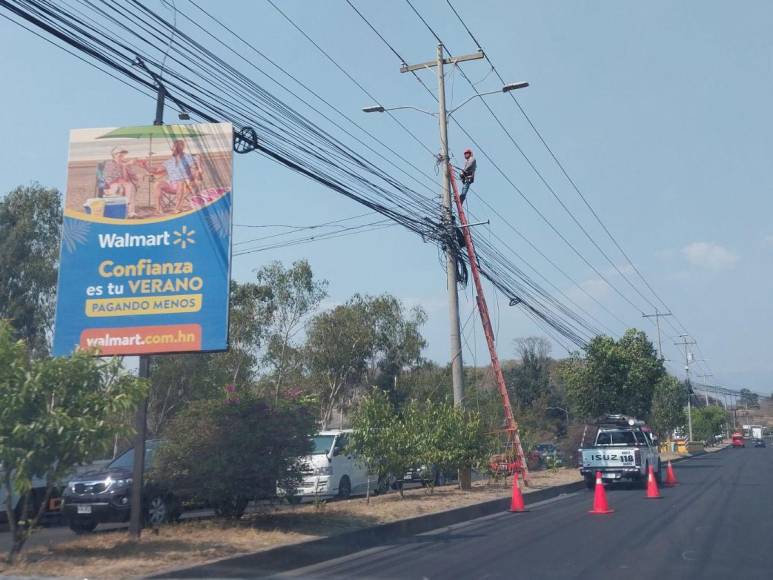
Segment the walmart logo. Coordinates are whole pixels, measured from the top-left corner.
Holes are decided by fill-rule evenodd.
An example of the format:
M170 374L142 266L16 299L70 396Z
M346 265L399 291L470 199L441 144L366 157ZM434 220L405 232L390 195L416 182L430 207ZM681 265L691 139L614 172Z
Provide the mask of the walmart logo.
M178 245L183 249L186 249L188 245L191 245L195 244L195 240L193 237L196 230L188 229L187 225L182 225L179 232L178 230L173 231L174 241L173 239L173 244Z

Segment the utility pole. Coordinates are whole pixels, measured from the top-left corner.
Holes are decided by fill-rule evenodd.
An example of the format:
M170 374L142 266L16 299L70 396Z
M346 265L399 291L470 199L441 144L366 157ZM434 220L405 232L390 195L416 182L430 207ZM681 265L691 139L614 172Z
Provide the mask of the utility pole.
M448 302L450 325L450 341L453 397L455 406L464 408L464 384L457 273L457 257L450 246L456 235L452 214L452 206L450 186L446 99L445 98L445 88L444 65L485 58L482 50L474 54L456 57L444 58L444 47L441 42L437 46L435 60L413 65L404 64L399 71L405 73L435 67L438 81L439 128L440 134L440 152L438 162L441 168L442 176L442 222L445 227L447 238L446 259ZM471 489L471 472L469 467L460 470L459 476L461 489Z
M689 341L689 335L680 335L682 342L674 343L677 346L684 346L686 383L688 391L687 403L688 415L688 430L689 440L693 441L693 434L691 410L691 387L689 375L689 367L690 359L688 351L688 346L697 344L697 341L690 339Z
M704 391L706 404L707 408L709 405L709 400L708 387L709 387L706 383L706 378L711 377L714 375L710 373L709 374L705 374L697 375L699 377L703 380Z
M455 57L444 58L444 46L438 43L435 60L413 65L405 65L400 68L401 74L435 67L438 81L439 124L440 136L440 153L438 161L441 167L442 177L442 219L449 241L454 239L456 234L453 223L450 187L447 123L447 114L445 92L444 65L473 60L483 59L485 55L481 52ZM457 259L453 252L447 247L446 252L447 284L450 325L450 341L453 395L455 406L464 406L464 388L461 331L459 311L457 272Z
M673 316L671 312L663 313L659 312L656 307L654 314L642 314L643 318L655 318L656 322L657 331L658 339L658 352L659 358L663 359L662 345L661 340L661 330L659 321L661 317Z

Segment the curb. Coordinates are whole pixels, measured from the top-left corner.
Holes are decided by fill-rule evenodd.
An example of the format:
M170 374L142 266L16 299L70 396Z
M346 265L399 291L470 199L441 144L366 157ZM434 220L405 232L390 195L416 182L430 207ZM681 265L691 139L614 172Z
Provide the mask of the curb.
M403 520L378 525L333 536L292 544L248 554L228 557L198 565L172 569L153 575L148 578L170 578L215 577L225 578L244 577L247 569L250 577L267 576L311 565L373 547L388 542L489 515L506 512L510 504L510 498L506 497L476 504ZM584 489L586 483L580 482L551 487L524 494L526 505Z

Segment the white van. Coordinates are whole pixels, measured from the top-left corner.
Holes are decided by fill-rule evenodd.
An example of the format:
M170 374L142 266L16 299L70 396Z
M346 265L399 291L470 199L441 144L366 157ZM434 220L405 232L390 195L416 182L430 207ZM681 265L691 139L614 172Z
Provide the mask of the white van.
M366 467L352 456L345 453L349 435L353 431L348 430L327 430L319 432L313 439L313 446L311 455L298 459L305 465L307 472L293 496L288 497L289 502L296 503L305 499L338 497L344 499L354 495L366 493L369 479L371 492L376 492L377 476L368 474Z

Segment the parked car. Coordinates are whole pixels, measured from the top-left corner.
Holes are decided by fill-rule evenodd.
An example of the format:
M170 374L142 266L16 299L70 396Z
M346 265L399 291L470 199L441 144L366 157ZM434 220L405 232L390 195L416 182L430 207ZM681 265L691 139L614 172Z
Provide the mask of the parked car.
M32 478L32 493L27 512L29 516L36 514L40 507L46 492L47 483L45 478L36 476ZM53 489L49 499L42 519L59 514L61 507L61 485L56 485ZM7 519L6 506L7 498L4 486L0 486L0 523L7 523ZM12 491L11 504L18 518L21 517L21 512L23 508L23 503L22 498L14 491ZM0 464L0 477L4 477L4 472Z
M597 430L594 447L579 449L580 471L589 489L593 489L595 485L595 472L601 472L603 480L610 482L626 480L646 482L649 467L652 466L658 483L661 476L661 463L658 449L650 435L644 432L644 422L622 415L608 415L597 421Z
M376 475L370 474L365 466L345 451L351 429L345 430L324 430L314 437L311 455L297 459L304 465L306 472L298 488L288 494L286 490L278 490L278 494L286 496L289 502L298 503L306 499L339 497L344 500L352 495L365 494L370 480L370 492L377 493L385 489L388 484L384 482L379 483Z
M401 479L393 479L391 486L396 489L403 485L416 484L427 487L430 483L435 486L441 486L458 479L458 473L455 471L445 471L433 465L431 466L421 466L410 469L405 473Z
M742 434L738 432L732 434L731 444L733 448L745 448L745 442L744 438Z
M77 533L92 532L99 523L125 522L129 520L131 505L132 474L134 462L134 449L129 449L103 468L79 474L72 478L65 488L63 495L63 514L71 529ZM177 519L181 512L181 499L147 477L143 491L144 517L147 524L156 525ZM156 440L146 441L145 466L146 471L150 469L160 441Z

